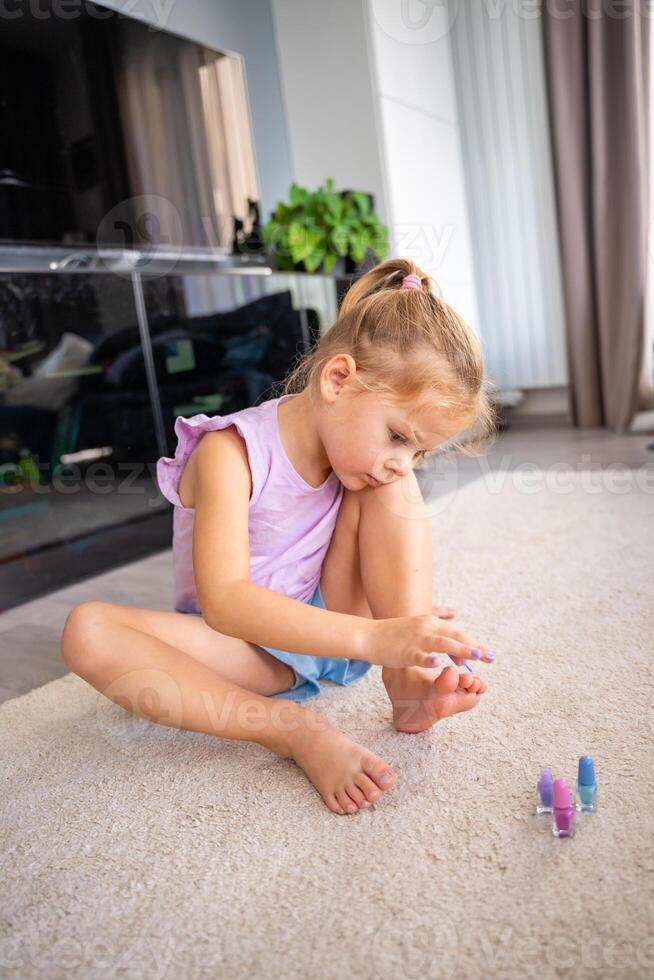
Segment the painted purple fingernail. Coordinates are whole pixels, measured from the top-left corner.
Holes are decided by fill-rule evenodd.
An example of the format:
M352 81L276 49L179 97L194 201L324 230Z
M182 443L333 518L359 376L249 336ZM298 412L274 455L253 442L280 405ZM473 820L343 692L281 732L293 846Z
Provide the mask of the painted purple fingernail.
M438 660L437 656L433 655L428 658L428 662L430 666L435 666L438 664Z
M481 653L478 649L474 648L471 651L471 655L473 659L480 659L481 657Z
M494 655L492 651L488 651L486 655L487 659L492 660L490 661L494 660Z

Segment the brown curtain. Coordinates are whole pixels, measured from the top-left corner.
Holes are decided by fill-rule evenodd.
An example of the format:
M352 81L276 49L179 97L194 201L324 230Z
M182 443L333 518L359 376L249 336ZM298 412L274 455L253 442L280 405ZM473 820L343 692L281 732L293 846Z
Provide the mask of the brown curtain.
M577 426L602 426L622 430L628 427L636 411L644 341L647 240L649 217L649 1L616 4L602 0L548 1L542 4L545 59L556 190L565 311L572 422Z

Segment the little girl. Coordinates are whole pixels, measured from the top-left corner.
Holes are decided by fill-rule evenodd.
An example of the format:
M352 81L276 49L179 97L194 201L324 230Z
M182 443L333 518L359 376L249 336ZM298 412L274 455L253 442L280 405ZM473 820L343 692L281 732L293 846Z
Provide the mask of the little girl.
M337 730L301 703L319 695L321 678L345 686L359 682L374 664L379 666L398 732L420 732L445 716L475 707L487 686L483 679L448 666L435 677L436 651L446 653L459 665L469 658L491 661L494 654L449 623L454 610L432 606L431 528L414 470L419 461L446 442L468 451L455 437L474 426L479 440L494 434L494 416L478 338L454 310L431 291L429 278L405 259L387 259L358 279L345 296L337 319L287 377L282 396L225 416L176 418L176 456L157 461L157 476L162 493L173 505L174 613L94 601L82 602L69 613L62 636L62 655L69 668L125 709L157 723L258 743L297 762L333 813L352 813L371 805L396 784L392 765Z

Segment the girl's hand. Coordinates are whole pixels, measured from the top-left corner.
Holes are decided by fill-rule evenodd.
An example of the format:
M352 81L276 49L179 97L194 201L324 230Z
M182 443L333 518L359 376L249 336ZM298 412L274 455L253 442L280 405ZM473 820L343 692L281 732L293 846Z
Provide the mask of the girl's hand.
M417 616L370 620L366 621L367 630L363 658L373 664L396 668L414 666L431 667L439 665L434 653L447 653L458 665L467 659L482 659L489 662L494 658L483 644L474 643L464 632L431 613ZM477 651L481 656L475 657L472 650Z

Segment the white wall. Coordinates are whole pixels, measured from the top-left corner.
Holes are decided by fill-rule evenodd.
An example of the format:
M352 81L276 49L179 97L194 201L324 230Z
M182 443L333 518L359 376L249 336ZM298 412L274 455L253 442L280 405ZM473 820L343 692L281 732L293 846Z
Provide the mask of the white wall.
M559 388L567 384L563 311L540 19L521 17L511 3L470 3L453 0L432 4L394 0L338 0L330 4L315 0L271 0L293 171L296 181L313 189L331 174L338 185L372 191L382 220L390 227L390 252L412 258L435 279L445 300L457 309L481 338L489 375L502 388Z
M366 40L366 4L352 0L271 0L280 75L285 104L288 135L294 180L313 191L330 176L334 178L337 189L359 189L374 195L375 208L383 223L388 223L382 172L382 156L375 116L374 96Z
M365 0L370 50L390 212L389 220L393 253L412 258L438 283L442 295L479 334L479 326L461 153L459 123L451 61L448 13L446 5L403 4L393 0Z

